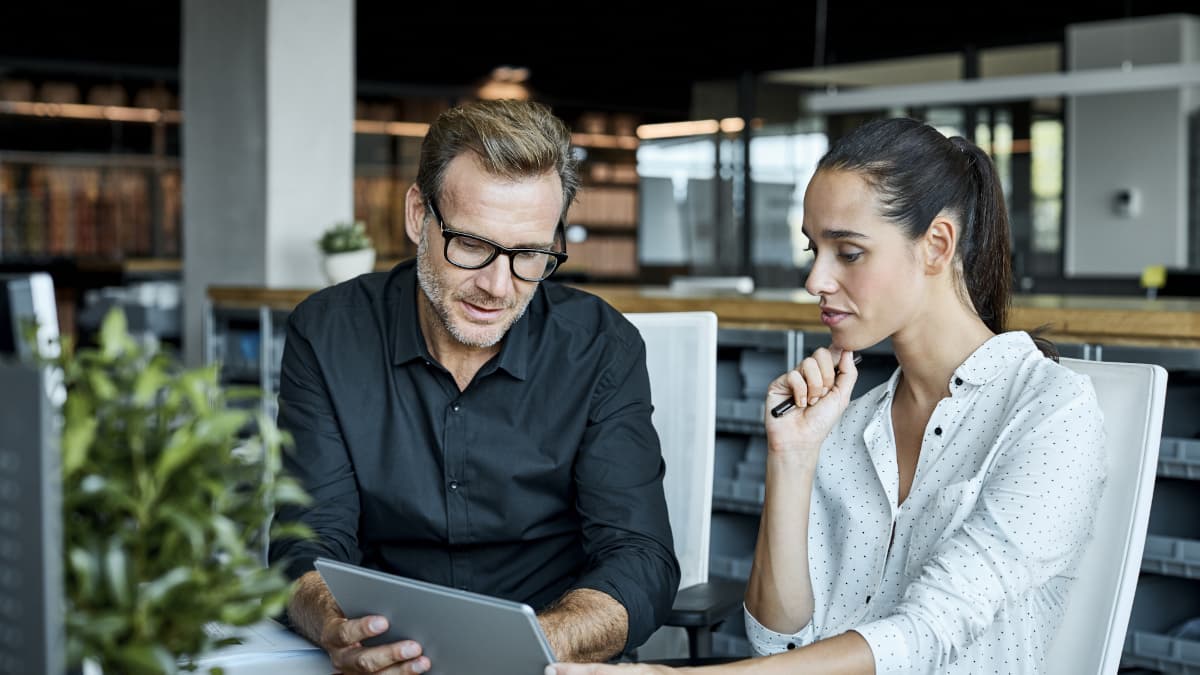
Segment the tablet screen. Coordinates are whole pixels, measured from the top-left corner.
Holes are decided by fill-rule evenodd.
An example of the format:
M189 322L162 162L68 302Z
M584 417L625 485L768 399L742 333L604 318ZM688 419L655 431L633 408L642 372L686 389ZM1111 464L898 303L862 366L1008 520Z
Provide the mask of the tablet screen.
M408 639L418 641L432 664L432 672L444 675L477 675L482 672L497 675L539 675L555 659L534 612L528 605L389 574L319 557L315 565L345 615L351 619L373 614L383 616L389 620L389 631L363 643L373 646Z

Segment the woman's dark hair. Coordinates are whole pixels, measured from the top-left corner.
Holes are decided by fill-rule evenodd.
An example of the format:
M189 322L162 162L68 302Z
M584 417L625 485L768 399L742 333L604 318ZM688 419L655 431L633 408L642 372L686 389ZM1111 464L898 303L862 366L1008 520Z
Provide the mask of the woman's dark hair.
M882 207L881 215L897 224L912 241L922 236L939 213L950 213L960 225L956 256L961 265L965 290L978 315L994 333L1004 332L1012 291L1010 229L1002 188L990 157L979 147L962 137L948 138L929 125L913 119L897 118L868 122L837 141L818 164L818 170L844 170L860 175L878 194ZM1043 337L1033 337L1045 355L1057 359L1057 349Z

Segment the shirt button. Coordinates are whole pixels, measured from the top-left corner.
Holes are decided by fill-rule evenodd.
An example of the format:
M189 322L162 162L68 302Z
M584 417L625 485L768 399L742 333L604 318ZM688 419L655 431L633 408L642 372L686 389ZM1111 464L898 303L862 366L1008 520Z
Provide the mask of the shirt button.
M453 412L457 412L461 409L461 404L457 401L453 403L451 407Z
M452 480L451 480L448 485L448 486L451 491L455 491L458 489L459 485L458 481Z
M962 378L955 378L954 382L956 386L957 385L962 386L963 382Z
M934 431L935 435L939 435L939 437L942 433L942 428L939 426L934 429Z

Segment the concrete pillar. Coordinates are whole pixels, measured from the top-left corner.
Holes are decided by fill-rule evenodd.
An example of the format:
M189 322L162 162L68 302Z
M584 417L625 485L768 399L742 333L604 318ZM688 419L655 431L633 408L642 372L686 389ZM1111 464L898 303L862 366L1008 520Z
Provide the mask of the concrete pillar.
M184 357L190 365L202 363L202 315L207 287L217 284L240 284L273 287L317 287L323 283L316 240L327 226L353 216L353 124L355 89L353 0L183 0L181 77L183 116L184 239Z

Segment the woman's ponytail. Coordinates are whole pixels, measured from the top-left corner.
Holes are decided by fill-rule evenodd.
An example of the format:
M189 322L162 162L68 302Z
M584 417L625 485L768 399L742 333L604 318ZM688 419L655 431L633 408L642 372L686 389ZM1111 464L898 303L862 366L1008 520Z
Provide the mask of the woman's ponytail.
M1005 332L1012 285L1010 228L1002 188L991 159L977 146L961 137L955 137L949 140L965 156L973 193L963 205L963 230L960 236L960 245L964 281L969 297L981 319L995 333Z

